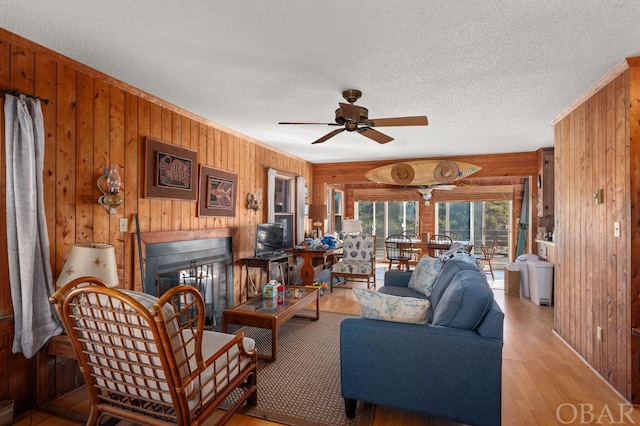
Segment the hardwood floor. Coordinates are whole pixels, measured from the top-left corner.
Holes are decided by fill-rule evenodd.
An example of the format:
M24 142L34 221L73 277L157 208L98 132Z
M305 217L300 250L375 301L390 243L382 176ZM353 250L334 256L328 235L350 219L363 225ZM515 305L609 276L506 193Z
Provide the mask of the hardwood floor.
M529 299L504 296L503 290L494 290L495 297L505 314L503 361L502 424L507 425L607 424L640 424L640 409L636 410L614 391L553 332L553 307L536 306ZM451 422L378 406L376 410L373 425L436 426L458 424ZM360 310L353 292L338 288L331 293L326 293L321 299L321 310L344 313L359 314ZM79 423L39 411L34 411L26 414L12 423L17 426L54 424L64 426ZM60 403L88 413L85 391L81 389L64 396ZM236 426L267 426L275 423L235 414L227 425ZM437 392L437 384L429 384L427 388ZM353 286L365 287L365 283L352 283ZM382 284L382 269L377 284Z

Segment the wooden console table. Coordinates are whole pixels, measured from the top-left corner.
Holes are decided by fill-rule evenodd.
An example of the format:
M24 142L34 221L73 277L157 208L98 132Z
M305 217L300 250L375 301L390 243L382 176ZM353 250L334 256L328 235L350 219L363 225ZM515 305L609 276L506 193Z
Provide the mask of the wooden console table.
M315 271L312 263L313 259L322 258L324 263L326 263L328 257L332 256L337 249L291 249L290 252L295 256L301 257L304 262L301 269L301 277L303 281L303 285L312 285L315 275Z

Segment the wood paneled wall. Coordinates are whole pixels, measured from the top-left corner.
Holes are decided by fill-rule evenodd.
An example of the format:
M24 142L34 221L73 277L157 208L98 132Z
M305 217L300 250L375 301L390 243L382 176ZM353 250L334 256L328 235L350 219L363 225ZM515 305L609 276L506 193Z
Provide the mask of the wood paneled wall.
M640 403L638 377L637 338L631 336L632 327L637 326L640 315L637 297L640 286L638 282L639 204L640 183L638 179L640 151L639 91L640 75L637 63L629 69L608 78L590 97L555 123L555 158L556 240L555 329L593 368L624 396L635 403ZM604 200L602 204L594 204L593 192L598 189L603 189ZM614 236L614 222L620 222L621 236ZM598 341L598 326L603 329L602 341Z
M296 175L302 175L312 184L312 167L310 163L278 151L217 125L9 32L0 29L0 86L51 100L51 105L43 105L46 138L44 175L45 205L48 226L53 274L56 278L73 243L91 241L106 242L114 244L118 261L121 286L127 288L140 288L140 274L135 268L134 238L135 232L134 214L138 214L141 232L190 230L232 227L239 229L234 240L234 284L238 301L240 296L240 282L244 275L237 261L241 257L253 254L256 223L267 221L265 206L257 214L246 208L246 194L259 188L266 194L266 170L270 167ZM196 150L199 163L238 173L236 217L232 218L201 218L197 216L195 202L143 198L144 173L144 141L147 136ZM0 232L0 315L4 320L0 338L0 399L16 398L16 411L20 412L34 405L34 366L21 355L11 355L13 333L12 308L7 269L6 236ZM111 216L97 201L99 194L96 183L104 167L110 164L118 164L123 183L124 204ZM0 192L1 190L0 224L5 224L5 160L1 157ZM4 155L4 117L0 114L1 149L0 156ZM119 218L127 218L130 232L119 232Z

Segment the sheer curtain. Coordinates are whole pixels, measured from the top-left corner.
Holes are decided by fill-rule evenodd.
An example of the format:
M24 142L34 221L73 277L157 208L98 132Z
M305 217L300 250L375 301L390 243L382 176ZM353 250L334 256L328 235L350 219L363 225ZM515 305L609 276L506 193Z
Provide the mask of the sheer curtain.
M296 183L296 231L297 241L294 241L294 244L298 244L300 242L304 240L305 232L305 218L304 214L305 208L305 185L306 179L302 176L298 176Z
M43 201L44 127L40 101L22 95L18 97L6 94L5 101L6 200L7 238L10 285L14 311L15 331L13 346L13 353L21 352L29 359L54 335L59 333L63 330L48 300L53 288L53 283L49 253L49 245Z
M267 195L268 199L267 206L267 222L271 223L275 222L275 207L274 203L275 193L275 181L277 172L278 171L270 167L267 171Z

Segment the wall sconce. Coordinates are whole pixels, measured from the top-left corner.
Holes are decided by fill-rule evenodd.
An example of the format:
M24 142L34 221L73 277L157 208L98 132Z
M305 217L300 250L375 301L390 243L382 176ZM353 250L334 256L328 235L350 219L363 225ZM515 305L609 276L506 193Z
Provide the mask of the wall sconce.
M103 175L100 176L97 182L98 188L103 195L98 198L98 203L106 207L110 215L111 214L116 214L116 208L122 204L122 199L118 194L121 188L121 181L116 164L104 169ZM106 181L106 192L102 187L103 181Z
M248 193L247 200L248 201L247 208L254 211L255 215L259 211L262 195L262 190L258 189L255 194L251 192Z

